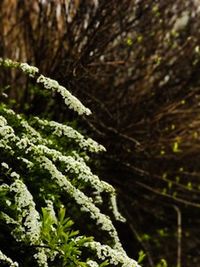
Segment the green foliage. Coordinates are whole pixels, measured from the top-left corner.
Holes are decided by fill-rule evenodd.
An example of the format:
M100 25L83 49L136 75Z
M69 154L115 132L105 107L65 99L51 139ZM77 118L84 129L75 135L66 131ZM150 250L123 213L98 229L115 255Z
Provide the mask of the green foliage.
M47 209L49 208L42 208L42 215L43 213L42 219L41 238L45 246L50 249L48 255L50 258L56 255L60 258L62 263L61 266L87 266L82 264L84 262L80 262L79 258L81 254L81 248L83 248L84 243L88 242L92 240L91 238L81 237L79 240L75 241L75 237L77 237L80 231L72 231L73 221L65 216L65 208L61 207L58 213L58 218Z
M78 267L117 266L130 267L139 266L136 261L129 258L123 249L116 230L112 222L111 217L123 222L125 220L118 211L115 190L111 185L101 180L93 174L87 163L91 153L98 153L106 149L93 140L84 136L69 126L35 117L27 117L17 114L4 104L0 103L0 186L0 239L1 243L0 250L0 262L13 266L37 266L42 267L55 266ZM56 91L62 96L66 105L81 115L89 115L90 111L65 88L52 79L40 75L38 69L27 64L0 59L0 65L4 68L17 68L29 76L46 89Z
M168 265L165 259L161 259L161 261L155 266L158 267L168 267Z
M145 259L146 255L144 252L144 251L141 250L139 253L138 262L139 264L142 263L143 260Z

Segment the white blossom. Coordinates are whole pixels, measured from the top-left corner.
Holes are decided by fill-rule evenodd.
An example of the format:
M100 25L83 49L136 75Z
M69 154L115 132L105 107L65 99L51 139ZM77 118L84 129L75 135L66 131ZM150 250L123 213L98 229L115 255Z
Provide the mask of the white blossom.
M85 246L95 251L97 256L100 260L104 260L107 259L111 265L116 265L120 264L123 267L140 267L140 265L134 260L128 257L124 250L120 250L114 249L107 245L102 245L100 242L92 241L84 244L84 246Z
M50 78L46 77L40 74L36 81L38 83L39 83L43 84L44 88L58 92L63 98L65 103L69 108L74 110L75 111L80 115L90 115L91 113L90 109L87 108L74 96L63 86L59 85L60 84L56 81ZM8 59L4 59L0 58L0 65L2 65L9 68L18 68L22 70L25 73L32 77L36 78L36 74L40 73L39 72L39 69L26 63L21 63Z
M6 202L7 205L10 206L12 205L10 204L12 204L10 200L7 199Z
M19 222L23 222L21 229L15 229L14 233L13 234L21 232L21 237L17 237L17 238L22 240L25 238L29 240L30 244L36 244L38 241L40 236L40 232L41 226L39 213L36 211L35 207L35 203L31 194L28 190L26 186L21 180L17 179L14 183L11 184L10 188L10 192L14 192L15 194L15 202L18 210L20 214L19 218Z
M11 258L7 257L0 249L0 262L3 262L9 264L10 267L17 267L20 265L15 261L14 263Z
M44 128L45 127L50 127L51 130L52 128L52 134L57 136L59 137L64 136L75 141L75 142L79 144L80 147L84 149L88 149L91 152L96 152L105 151L106 149L101 145L97 143L97 142L90 138L87 138L87 139L81 134L77 131L71 127L57 122L53 121L42 120L37 117L35 117L36 120L39 125Z
M47 255L45 251L46 251L46 249L41 247L42 248L37 248L37 252L36 255L35 253L33 257L35 258L37 262L39 267L48 267L48 264L47 259L48 261Z
M90 260L89 260L85 263L87 263L88 267L99 267L99 265L96 261Z
M27 74L31 77L35 77L35 76L39 71L37 67L31 66L29 64L25 63L20 63L16 61L14 61L10 59L4 59L0 58L0 65L2 65L8 68L18 68L22 70L23 72Z
M26 148L32 144L31 139L30 141L30 137L29 139L26 135L22 135L24 136L20 139L18 139L18 142L16 144L17 147L22 150L26 150ZM27 151L26 152L27 154Z
M125 219L119 212L117 207L116 198L116 193L114 188L109 184L105 182L100 180L99 177L93 174L90 169L85 163L86 162L81 162L76 160L72 157L70 156L66 156L62 155L62 153L58 151L53 149L49 149L49 148L43 145L39 145L36 147L32 146L31 149L34 149L42 152L42 154L46 155L51 156L53 161L57 161L58 160L61 162L65 163L65 171L71 173L69 172L76 174L77 179L78 179L90 184L96 191L94 192L98 195L103 192L107 192L110 196L110 207L116 219L123 222L125 221Z
M7 120L2 116L0 116L0 127L6 126L7 124Z
M11 140L14 140L15 138L15 134L13 129L11 128L13 127L8 126L7 123L6 119L4 117L0 116L0 147L5 148L3 149L10 150L12 155L12 152L13 154L11 146L9 145Z
M2 161L1 165L3 168L8 169L9 169L9 167L7 163L3 162Z
M36 118L36 125L40 127L40 132L36 130L21 116L3 106L1 111L5 116L0 116L0 146L3 151L9 152L12 156L17 157L17 161L23 163L19 169L20 171L24 163L31 169L36 164L38 171L42 169L47 171L51 180L54 182L58 189L66 193L74 203L78 205L81 212L86 212L99 228L107 233L110 237L110 242L113 246L104 245L94 241L85 243L85 247L95 251L99 260L108 260L110 265L119 265L123 267L134 267L139 266L136 262L128 257L123 249L116 230L109 216L105 215L101 211L95 204L101 204L102 200L103 192L107 193L110 201L109 205L116 219L123 221L125 220L119 212L117 206L115 189L109 184L99 179L86 164L87 156L81 156L75 151L71 151L71 148L64 153L60 151L57 143L54 139L64 137L64 141L69 138L69 144L72 140L83 150L94 152L104 151L106 149L90 138L86 138L81 134L69 126L60 124L56 122L43 120ZM7 214L1 211L1 218L6 224L10 224L13 228L11 233L15 240L36 247L36 252L34 257L39 267L48 267L48 260L53 261L59 252L51 253L48 248L45 248L41 238L41 229L42 223L32 195L18 173L9 168L8 164L2 161L1 165L10 175L10 181L14 181L11 185L5 184L1 184L0 189L4 192L10 192L13 199L5 199L4 205L8 209L13 203L16 207L16 214L13 219ZM42 84L44 88L58 92L63 98L67 106L76 111L81 115L84 114L88 115L92 112L86 107L64 87L54 80L39 74L39 70L25 63L21 63L10 60L4 60L0 58L0 65L11 68L18 68L31 77L37 78L36 82ZM73 181L77 182L80 181L87 186L91 187L91 197L89 197L83 192L73 185ZM45 200L47 205L45 209L51 214L51 217L57 220L53 205L53 198ZM14 267L19 265L0 252L0 260L4 261ZM53 135L52 142L50 138L44 138L46 127L50 128ZM99 267L98 262L89 258L86 263L90 267ZM45 189L41 187L37 191L45 195ZM16 124L11 128L11 122L15 120ZM77 242L79 237L73 239ZM56 168L58 163L60 169ZM24 177L25 182L28 178ZM20 127L20 136L18 134ZM66 153L70 152L70 156Z
M19 65L19 63L10 59L6 59L0 58L0 66L3 66L9 68L17 68Z
M40 75L37 79L37 83L42 83L44 86L44 88L58 92L63 98L65 103L69 108L74 110L75 111L80 115L86 114L84 115L90 115L91 113L91 111L87 108L74 96L64 87L60 85L59 84L58 82L50 78L48 78L42 75Z
M19 66L22 71L27 74L31 77L35 77L35 76L39 71L39 69L37 67L31 66L26 63L21 63L20 66Z
M47 207L45 208L51 216L51 217L56 223L57 220L56 215L54 209L53 202L52 201L48 199L49 200L45 200Z
M8 215L5 213L1 211L1 219L5 221L6 224L10 224L14 225L18 227L20 226L19 223L12 218Z
M20 138L24 140L20 140L19 144L20 146L21 142L25 142L25 144L22 144L22 149L24 146L24 148L28 145L29 141L34 142L32 143L37 143L41 142L43 144L51 144L51 142L46 140L47 139L42 138L41 134L31 126L29 124L21 115L15 113L13 110L5 108L4 111L4 112L10 116L12 116L12 118L18 121L18 122L21 126L24 131L25 131L24 138ZM1 117L4 119L4 125L7 125L7 122L5 118L1 116L0 115L0 120L1 122ZM26 142L25 140L26 138Z
M34 163L27 159L23 157L17 157L18 160L20 160L25 163L28 168L31 169L34 165Z
M95 206L93 202L92 198L87 197L83 192L73 186L66 178L56 167L49 159L43 156L40 156L42 157L36 159L40 165L50 173L52 178L62 190L66 191L75 201L81 208L81 212L82 211L89 213L91 218L95 220L96 220L96 224L103 230L108 232L114 242L114 246L119 249L122 249L122 246L119 240L119 238L117 232L110 219L107 215L101 213L98 207Z
M17 178L18 180L20 176L18 176L20 175L15 172L13 172L9 175L13 178Z
M7 126L3 126L1 127L0 125L0 136L4 138L4 139L8 139L13 137L14 136L14 132L12 128L13 127Z

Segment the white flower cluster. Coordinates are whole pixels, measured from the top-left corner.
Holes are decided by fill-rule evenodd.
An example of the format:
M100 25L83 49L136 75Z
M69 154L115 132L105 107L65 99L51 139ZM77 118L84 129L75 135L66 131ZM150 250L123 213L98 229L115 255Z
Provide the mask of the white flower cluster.
M0 58L0 66L3 66L7 68L15 68L19 67L20 63L12 60L10 59L6 59Z
M105 215L101 211L95 204L102 201L102 193L104 192L108 194L110 198L110 206L116 219L123 221L125 220L118 211L116 200L116 193L114 188L109 184L101 180L91 172L90 168L85 163L86 157L81 157L76 151L69 156L59 151L59 145L51 140L43 138L42 130L49 126L54 136L59 137L63 136L77 143L81 149L93 152L105 151L105 148L90 138L87 139L82 135L71 127L51 121L41 120L36 117L37 126L41 128L39 132L29 125L29 124L23 117L4 107L4 110L1 109L0 124L0 147L5 150L9 148L9 153L25 164L31 169L35 163L38 169L46 170L59 189L63 191L79 206L81 211L88 213L91 219L95 221L97 226L102 230L108 233L112 247L94 241L88 242L86 246L97 253L98 259L103 260L108 259L110 264L125 267L134 267L139 266L136 262L128 257L122 247L116 230L109 216ZM31 194L25 184L20 178L19 174L14 171L3 161L0 168L11 176L14 181L11 185L1 184L0 190L9 190L14 196L14 202L18 216L14 219L5 213L1 212L1 219L8 224L12 224L14 229L11 233L16 240L25 242L37 247L34 257L40 267L48 267L48 259L53 260L48 248L45 248L41 240L41 223L39 214L36 209L36 205ZM92 112L88 109L64 87L60 85L56 81L39 74L39 70L25 63L20 63L9 60L4 60L0 58L0 65L12 68L18 68L31 77L37 78L36 82L41 84L46 88L58 92L63 98L67 106L80 114L84 114L88 115ZM92 188L93 198L89 197L83 192L76 188L70 180L71 176L75 181L80 180L86 185ZM52 200L46 200L48 212L57 220L55 214ZM91 259L87 261L88 267L95 267L99 266L97 262ZM5 201L7 207L12 206L13 202L8 199ZM7 261L13 267L19 266L18 264ZM16 120L13 128L8 124ZM21 127L20 136L17 135L20 125ZM4 257L0 252L0 260ZM57 169L56 164L63 170Z
M2 116L0 116L0 136L4 138L4 139L8 139L14 135L14 130L12 129L13 128L7 125L7 120Z
M77 131L72 128L72 127L53 121L42 120L37 117L35 117L37 123L43 127L49 127L54 131L51 133L59 137L65 136L70 139L74 140L75 142L79 144L80 147L85 150L87 149L91 152L96 152L106 151L106 149L101 145L97 143L97 142L90 138L85 139L85 137Z
M0 146L5 148L7 146L12 152L12 148L7 144L10 144L10 141L14 142L16 145L18 149L23 150L27 155L28 150L25 150L29 147L35 143L49 144L51 143L41 137L40 133L39 133L26 122L20 115L16 115L15 113L9 111L11 111L12 110L7 110L9 115L13 115L16 121L16 118L26 132L27 133L23 133L21 138L15 135L15 133L12 127L8 125L7 124L7 120L2 116L0 116L0 135L1 137ZM27 160L23 158L23 161L28 163L28 161ZM30 161L29 162L29 167L32 165Z
M28 169L32 169L32 168L34 165L34 163L29 160L25 159L27 158L21 157L17 157L18 160L21 160L21 162L25 163L28 168Z
M48 144L49 142L45 139L42 138L41 134L32 127L30 126L28 122L24 120L21 116L17 115L18 119L20 120L21 126L25 129L28 136L31 137L31 141L34 143L36 143L40 142L44 144Z
M14 131L11 127L7 125L7 120L2 116L0 116L0 138L1 136L0 141L0 147L6 149L4 150L9 150L11 153L12 155L13 153L11 146L9 144L11 139L12 141L15 137Z
M9 189L9 185L8 185L5 183L4 183L0 185L0 191L8 190Z
M27 138L24 134L24 137L20 139L19 137L15 135L14 131L11 126L7 126L1 127L0 125L0 138L1 136L0 143L0 147L4 148L5 150L9 150L11 154L14 154L15 152L12 147L12 143L15 143L17 146L17 148L22 150L26 152L26 148L31 145L31 142L29 138ZM16 176L15 174L12 175ZM18 159L20 158L19 156ZM4 132L4 136L3 134Z
M84 115L90 115L91 113L90 109L87 108L74 96L63 86L59 85L60 84L56 81L52 79L46 77L42 75L40 75L37 79L37 83L40 83L44 85L44 88L56 91L57 92L63 97L65 103L69 108L74 110L75 111L80 115L86 114Z
M29 145L30 147L32 143L30 139L31 138L29 138L25 135L24 134L20 140L19 138L17 143L16 141L16 144L18 148L18 149L22 150L26 150L26 149ZM27 153L27 151L24 152Z
M39 239L40 235L41 226L39 213L36 211L35 207L35 203L31 194L28 190L26 186L21 180L17 179L11 184L10 188L10 192L14 192L15 194L15 203L20 214L19 219L18 217L19 223L21 222L23 226L20 230L18 229L14 229L16 230L13 232L14 236L16 231L18 233L21 232L20 237L21 240L28 240L30 244L37 244Z
M0 186L3 190L5 188L10 190L10 192L15 192L15 202L19 215L16 221L5 213L1 212L1 217L7 224L11 224L16 227L10 232L17 241L22 241L26 242L28 241L30 245L42 245L40 238L40 234L41 224L39 220L40 218L38 213L35 208L35 204L33 200L32 196L25 185L21 180L17 179L11 186L4 184ZM39 267L48 267L47 261L46 248L38 247L37 251L34 255L34 257L37 261ZM7 258L2 257L0 252L0 261L6 259L6 262L11 264L10 266L16 267L19 265L12 262ZM16 173L17 177L20 176ZM11 174L12 175L13 171Z
M110 196L110 207L116 219L123 222L126 220L122 217L118 210L116 200L116 194L114 188L109 184L105 182L100 180L96 175L92 174L90 168L86 165L84 161L76 161L73 157L69 156L65 156L60 152L54 149L50 149L46 146L42 145L34 145L32 142L32 137L31 139L25 136L17 141L15 141L18 148L26 151L26 153L32 151L37 154L41 155L46 155L52 157L53 162L58 160L65 163L65 171L73 173L78 177L76 178L82 180L87 183L88 183L95 189L96 201L98 200L100 204L102 201L100 194L103 192L107 192ZM42 140L40 136L36 134L33 130L32 132L32 127L28 127L28 124L22 124L27 127L24 127L29 130L30 134L32 134L41 141Z
M3 162L2 161L1 165L3 168L8 169L9 169L9 167L7 163Z
M87 197L85 194L78 189L73 186L66 178L56 167L52 162L51 160L44 156L39 157L41 158L37 157L36 159L41 166L43 168L47 170L50 174L52 178L62 190L65 190L75 201L80 207L81 205L81 211L85 212L90 213L90 217L95 220L96 220L96 224L100 226L101 229L109 233L110 237L113 239L114 245L115 248L122 249L122 246L119 240L119 238L115 228L112 223L109 217L104 214L101 213L99 209L94 204L92 198Z
M39 71L39 69L37 67L31 66L26 63L21 63L19 66L22 71L27 74L31 77L35 77L35 76Z
M123 222L127 222L126 221L125 217L122 216L118 209L117 204L117 199L115 191L114 193L110 195L110 209L111 209L116 220Z
M6 126L7 124L7 120L2 116L0 116L0 127Z
M92 185L94 189L95 189L100 193L106 191L104 192L111 193L115 193L115 191L113 187L109 184L103 181L100 181L99 177L95 175L92 173L90 168L86 165L84 161L77 160L75 159L71 156L65 156L60 152L57 150L48 148L47 146L42 145L39 145L35 146L31 146L32 149L37 151L40 155L45 155L52 158L53 162L59 161L65 164L65 172L67 172L72 173L77 175L77 179L81 180Z
M1 211L1 219L7 224L11 224L16 226L19 227L19 223L12 218L8 215L5 213ZM7 186L9 187L8 184Z
M32 127L29 124L21 115L15 113L12 109L7 109L9 108L4 107L3 111L4 113L5 114L10 116L13 120L17 121L26 132L26 136L27 134L29 138L30 136L33 143L38 142L36 143L40 142L44 144L48 144L47 140L42 138L40 133L37 131ZM0 116L0 126L1 124L1 119L3 124L4 122L5 126L7 123L6 119L2 116Z
M77 174L77 178L86 181L84 182L89 182L96 191L98 195L102 192L108 192L111 197L111 207L115 216L118 220L124 221L124 219L118 211L116 203L116 196L115 191L113 187L107 183L99 180L98 176L93 175L89 167L83 162L76 161L73 157L69 156L64 156L58 151L53 149L49 149L49 148L43 145L36 145L32 144L30 138L25 137L21 139L17 142L18 148L23 150L26 149L26 154L30 151L34 151L34 154L41 155L41 154L51 156L54 161L59 160L66 164L66 171L72 172ZM94 210L96 213L100 213L99 209L90 201L89 200L87 207L85 204L87 203L86 199L90 199L81 192L79 191L75 198L76 202L82 206L81 210L85 211L92 213L91 217L96 220L99 216L93 214ZM116 240L116 243L119 243L118 237L115 229L112 224L110 225L111 221L106 216L102 214L104 219L104 221L101 220L102 216L97 220L98 224L102 225L102 229L109 232L112 237ZM67 181L71 187L71 182ZM91 206L93 210L93 212L91 212ZM65 176L63 176L65 179L66 180ZM107 221L107 224L104 223Z
M53 202L52 201L48 199L49 200L45 200L46 204L47 205L45 209L50 215L52 219L56 222L57 222L57 218L54 210Z
M21 178L20 177L19 174L15 172L11 172L10 177L17 179Z
M35 258L37 262L39 267L48 267L48 258L46 253L46 249L41 247L42 248L38 247L37 249L37 253L36 254L35 253L33 257Z
M3 192L1 193L5 192L4 193L9 191L9 185L5 183L2 183L0 186L0 193ZM5 202L7 206L10 206L11 205L11 201L9 199L5 199ZM6 222L7 222L6 218L3 216ZM2 212L0 210L0 212L1 214ZM3 164L2 162L1 166ZM7 169L6 167L7 171L9 168ZM1 215L2 218L2 213Z
M4 139L8 139L12 137L14 133L13 129L9 126L0 126L0 136L4 137Z
M87 108L74 96L63 86L59 85L60 84L56 81L50 78L46 77L40 74L36 81L38 83L39 83L43 84L44 88L52 90L58 92L63 98L66 105L71 109L75 111L80 115L90 115L91 113L90 109ZM39 69L26 63L21 63L8 59L4 59L0 58L0 66L3 65L4 67L11 68L18 68L28 75L28 76L36 78L36 74L40 73L39 72Z
M99 265L96 261L90 260L89 260L85 263L87 263L88 267L99 267Z
M0 262L3 262L9 264L10 267L17 267L20 265L16 262L14 262L10 259L12 258L7 257L0 249Z
M14 61L10 59L4 59L0 58L0 66L3 65L4 67L11 68L18 68L24 72L24 73L29 75L31 77L35 77L35 76L39 71L40 70L36 67L28 65L30 64L24 63L20 63L16 61Z
M125 267L140 267L140 265L134 260L128 257L125 251L114 249L107 245L102 245L100 242L92 241L84 244L84 246L85 246L96 252L97 257L101 260L109 260L109 263L113 265L117 265L120 264L120 266Z
M109 194L110 198L110 208L113 212L113 214L117 220L124 222L125 218L120 214L117 207L116 198L116 193L114 188L109 184L105 182L100 180L99 177L93 174L90 169L85 163L84 161L81 162L74 159L73 157L69 156L65 156L60 152L56 150L52 149L50 149L47 147L43 145L39 145L36 147L31 145L31 149L37 150L40 153L44 155L50 156L54 162L59 161L64 163L65 165L65 170L66 172L70 172L76 174L77 179L78 179L90 184L96 191L95 190L96 198L98 195L99 203L103 202L100 196L101 192L106 192Z

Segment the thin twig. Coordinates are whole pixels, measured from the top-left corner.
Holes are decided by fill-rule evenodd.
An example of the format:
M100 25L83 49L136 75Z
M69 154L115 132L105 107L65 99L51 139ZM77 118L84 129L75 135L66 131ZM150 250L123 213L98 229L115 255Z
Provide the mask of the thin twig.
M182 247L182 216L180 208L177 206L175 205L173 206L175 210L177 213L177 267L181 267L181 263Z

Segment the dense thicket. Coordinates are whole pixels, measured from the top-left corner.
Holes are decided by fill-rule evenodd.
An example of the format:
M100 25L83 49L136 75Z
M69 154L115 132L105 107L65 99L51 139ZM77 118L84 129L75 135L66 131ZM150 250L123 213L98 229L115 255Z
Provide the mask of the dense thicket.
M114 0L88 1L33 1L29 2L13 0L5 1L1 1L1 56L27 61L39 67L45 73L57 79L82 99L95 112L91 118L85 118L85 124L108 149L101 165L101 173L118 188L121 198L121 205L124 209L124 214L128 219L128 224L133 237L130 241L129 248L135 248L134 238L138 241L138 248L146 250L148 266L155 266L160 257L166 258L170 266L182 265L187 267L200 262L198 233L200 200L199 181L200 170L199 163L199 107L200 24L200 4L198 0L192 1L171 0L161 1ZM11 72L3 76L5 92L18 101L14 105L17 110L27 109L27 114L46 114L63 122L67 118L74 118L74 113L66 114L59 97L55 94L55 101L48 102L45 95L41 95L33 86L20 86L26 82ZM6 80L11 77L21 90L6 87Z

